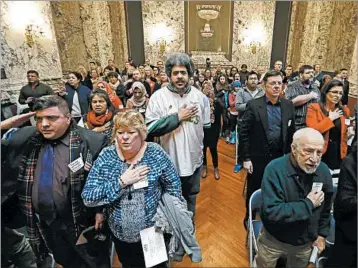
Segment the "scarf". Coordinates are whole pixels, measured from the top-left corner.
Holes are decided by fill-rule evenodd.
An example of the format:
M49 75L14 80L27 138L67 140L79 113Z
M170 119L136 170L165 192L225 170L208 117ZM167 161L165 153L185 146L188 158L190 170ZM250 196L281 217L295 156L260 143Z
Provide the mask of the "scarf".
M141 98L137 99L134 96L134 94L133 95L129 100L132 102L135 107L139 107L143 106L146 102L147 98L146 96L147 94L146 89L143 83L136 81L138 82L134 82L131 87L132 91L134 92L134 89L137 88L141 90L142 96Z
M170 92L178 93L178 91L172 83L170 82L167 86L168 90L172 91ZM188 94L190 92L191 88L190 84L188 82L185 88L184 93L184 94Z
M34 174L40 150L42 146L46 141L40 133L37 133L29 139L24 152L19 169L18 186L19 208L25 216L27 221L26 226L30 243L37 257L41 260L45 257L47 252L49 252L49 248L44 235L41 225L32 205L32 191L34 180ZM92 154L88 151L85 157L85 167L74 173L69 169L70 184L71 192L71 203L73 220L76 231L76 238L81 232L85 225L83 212L86 210L82 200L81 195L85 180L84 170L89 170L92 164ZM76 123L73 121L70 128L69 135L69 142L70 162L72 162L80 157L81 151L81 138Z
M113 114L112 111L108 111L107 109L107 112L101 115L96 115L94 111L89 111L87 114L87 124L89 129L92 129L96 127L100 127L104 125L113 118Z
M112 82L107 83L110 85L111 89L115 91L118 87L120 83L119 79L115 84L110 83Z

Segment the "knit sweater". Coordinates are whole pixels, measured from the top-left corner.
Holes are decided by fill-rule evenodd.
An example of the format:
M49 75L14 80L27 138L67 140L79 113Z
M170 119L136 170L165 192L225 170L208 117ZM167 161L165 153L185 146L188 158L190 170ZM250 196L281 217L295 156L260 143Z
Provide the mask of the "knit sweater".
M158 204L163 192L177 197L181 197L181 185L179 177L169 157L159 145L155 143L147 143L147 147L142 159L134 166L146 165L151 169L147 175L148 187L138 189L134 189L132 185L121 189L119 182L119 178L125 171L128 167L127 163L121 160L117 154L115 145L109 146L103 150L91 170L83 190L82 195L85 205L91 207L105 205L106 211L106 215L111 231L119 240L130 243L138 242L140 239L140 231L154 225L153 217L156 212Z

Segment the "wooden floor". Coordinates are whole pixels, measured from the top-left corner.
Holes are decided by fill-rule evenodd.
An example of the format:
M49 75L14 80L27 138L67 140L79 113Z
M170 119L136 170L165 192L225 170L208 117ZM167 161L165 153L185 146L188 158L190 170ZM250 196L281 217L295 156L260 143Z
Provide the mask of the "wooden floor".
M201 190L197 200L196 217L196 237L202 249L202 253L203 259L201 263L192 263L189 257L186 255L182 262L174 262L171 267L249 267L248 252L245 246L246 232L243 226L243 220L245 213L245 200L242 194L246 174L243 169L238 173L233 172L235 157L234 146L227 144L221 139L218 146L219 156L219 168L221 177L218 181L213 178L213 168L209 151L208 152L208 177L201 180ZM118 261L114 262L118 268Z

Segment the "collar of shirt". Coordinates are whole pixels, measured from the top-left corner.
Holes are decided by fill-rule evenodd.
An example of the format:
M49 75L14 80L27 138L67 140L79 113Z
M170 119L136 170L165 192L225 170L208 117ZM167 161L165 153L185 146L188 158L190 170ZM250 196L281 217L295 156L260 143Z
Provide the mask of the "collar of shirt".
M28 83L31 88L33 89L39 86L40 84L40 83L38 80L37 82L32 84L33 83Z
M266 103L269 105L276 106L280 105L281 101L279 97L277 103L273 104L267 97L265 94Z
M69 137L69 129L68 129L63 136L57 139L53 140L45 140L45 143L49 143L53 146L55 146L61 142L63 144L68 147L69 147L70 142Z

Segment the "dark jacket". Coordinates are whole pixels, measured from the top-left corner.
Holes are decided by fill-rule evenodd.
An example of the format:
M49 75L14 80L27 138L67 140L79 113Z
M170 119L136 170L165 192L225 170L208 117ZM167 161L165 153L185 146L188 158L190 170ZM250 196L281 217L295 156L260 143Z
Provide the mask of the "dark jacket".
M321 162L316 171L311 175L312 181L306 178L304 180L308 185L303 188L299 182L297 169L294 168L290 159L290 153L270 162L265 169L261 187L262 191L263 202L261 210L261 219L266 230L279 241L296 246L305 244L316 240L318 235L324 237L329 236L330 226L330 217L331 201L333 193L332 177L329 169L325 163ZM325 193L325 199L321 206L314 208L313 203L306 197L311 190L313 182L319 182L323 183L322 191Z
M353 241L357 241L357 152L356 147L342 162L340 170L337 193L336 198L334 204L334 215L336 222L336 228L339 228L345 235L346 239Z
M87 87L92 90L93 89L93 85L91 80L87 75L84 80L81 81L81 84Z
M77 126L73 120L71 127L69 151L71 151L70 156L70 163L81 156L84 164L80 170L75 173L68 168L71 189L70 191L72 218L76 231L73 235L74 240L84 228L94 225L95 219L95 214L103 211L102 207L91 209L86 208L81 197L81 193L92 165L97 158L102 149L108 144L106 136L94 132ZM11 141L11 147L23 148L22 155L17 182L18 182L19 207L26 218L26 228L29 236L30 242L37 256L40 257L43 247L42 239L46 239L43 235L43 226L38 223L38 219L34 214L34 209L32 205L32 192L33 182L31 177L32 171L36 169L38 153L44 141L42 135L34 128L26 130L33 133L27 141L20 138L24 134L22 129L15 133ZM17 134L20 139L15 139Z
M81 114L83 115L87 113L88 113L89 105L89 97L91 93L91 90L87 87L81 84L80 84L78 88L76 90L78 94L79 104L80 102ZM74 87L68 84L66 84L66 87L67 95L64 96L64 99L67 101L70 111L72 111L73 100L75 91Z
M240 70L239 72L240 76L240 81L242 86L245 85L248 78L248 77L249 72L248 71L244 72Z
M251 100L247 103L246 110L242 119L240 133L240 137L241 153L244 161L248 160L252 157L260 158L265 157L270 157L272 152L270 152L268 136L268 122L266 96L264 96L259 98ZM282 135L281 136L283 147L283 154L290 152L290 145L292 141L293 133L295 132L294 109L292 102L285 99L280 99L281 113L281 131Z
M350 84L346 78L343 82L343 89L344 93L341 101L343 105L348 105L349 93L349 88Z
M126 101L125 88L123 84L121 83L119 83L119 84L115 91L117 96L119 97L125 107L126 104Z
M40 98L41 97L46 95L50 95L54 94L52 88L46 84L39 82L38 83L33 90L30 84L28 84L20 89L19 102L21 104L26 104L25 102L28 97ZM33 102L28 104L30 109L32 110L32 107L34 103L34 100Z

